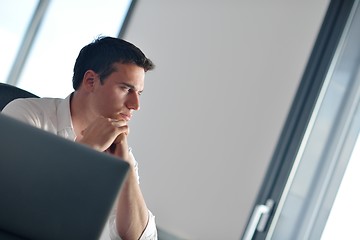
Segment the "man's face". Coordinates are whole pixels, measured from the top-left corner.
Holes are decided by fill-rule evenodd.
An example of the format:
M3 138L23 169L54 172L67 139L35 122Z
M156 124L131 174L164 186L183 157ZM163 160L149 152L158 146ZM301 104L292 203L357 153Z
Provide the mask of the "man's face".
M110 118L119 120L122 119L128 121L131 119L133 110L140 110L140 96L144 88L144 82L145 74L144 69L134 64L126 64L116 63L114 66L116 70L104 80L103 84L100 83L99 77L97 77L93 94L93 102L95 109L94 109L99 115Z

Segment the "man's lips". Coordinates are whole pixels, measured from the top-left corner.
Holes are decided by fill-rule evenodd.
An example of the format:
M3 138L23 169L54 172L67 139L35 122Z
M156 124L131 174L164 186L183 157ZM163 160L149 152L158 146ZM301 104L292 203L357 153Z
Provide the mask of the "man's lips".
M120 113L120 116L124 119L122 120L129 121L131 120L131 115L126 114L122 113Z

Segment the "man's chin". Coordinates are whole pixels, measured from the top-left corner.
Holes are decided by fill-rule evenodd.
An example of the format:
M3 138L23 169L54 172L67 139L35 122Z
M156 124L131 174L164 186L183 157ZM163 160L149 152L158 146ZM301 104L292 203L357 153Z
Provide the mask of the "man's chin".
M120 115L114 115L108 118L112 119L114 121L123 121L128 122L131 120L129 119L131 118Z

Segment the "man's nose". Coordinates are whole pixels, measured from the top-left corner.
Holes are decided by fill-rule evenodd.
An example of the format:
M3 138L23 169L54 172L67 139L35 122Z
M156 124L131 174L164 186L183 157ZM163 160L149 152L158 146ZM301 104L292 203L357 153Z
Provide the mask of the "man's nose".
M140 108L140 101L139 96L136 92L132 92L128 97L127 103L127 107L130 109L135 110L139 110Z

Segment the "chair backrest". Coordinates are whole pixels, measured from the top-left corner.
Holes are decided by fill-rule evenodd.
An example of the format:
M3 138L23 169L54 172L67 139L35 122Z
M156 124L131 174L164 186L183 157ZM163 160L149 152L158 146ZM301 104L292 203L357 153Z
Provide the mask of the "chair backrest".
M31 98L29 97L35 98L39 98L36 95L24 90L14 86L8 84L2 83L0 83L0 111L2 111L5 106L10 102L15 99L20 98Z

